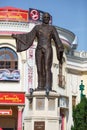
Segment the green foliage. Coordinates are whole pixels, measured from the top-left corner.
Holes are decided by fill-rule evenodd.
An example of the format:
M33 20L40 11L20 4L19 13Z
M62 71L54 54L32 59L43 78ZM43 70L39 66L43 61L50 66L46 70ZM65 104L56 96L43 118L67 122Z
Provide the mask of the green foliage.
M81 100L81 101L77 106L73 108L73 118L74 126L71 127L71 130L87 130L87 100L84 96Z

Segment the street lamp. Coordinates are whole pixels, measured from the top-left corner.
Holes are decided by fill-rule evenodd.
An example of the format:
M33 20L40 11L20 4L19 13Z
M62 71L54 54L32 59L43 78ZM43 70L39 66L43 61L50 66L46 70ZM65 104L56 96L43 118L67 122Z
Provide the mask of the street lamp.
M83 84L83 80L81 80L81 85L79 87L81 91L81 95L80 96L82 100L82 97L86 97L85 96L83 93L84 88L85 86Z

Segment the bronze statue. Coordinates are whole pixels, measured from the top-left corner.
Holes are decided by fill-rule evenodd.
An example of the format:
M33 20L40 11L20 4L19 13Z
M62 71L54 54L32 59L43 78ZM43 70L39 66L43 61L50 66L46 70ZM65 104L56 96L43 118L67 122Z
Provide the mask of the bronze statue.
M52 64L53 54L51 42L52 38L53 39L55 43L57 55L57 58L62 65L63 52L64 50L63 44L62 44L55 27L51 25L49 25L50 17L49 13L44 13L43 16L43 21L41 25L37 25L33 28L31 32L23 34L12 34L12 37L16 39L16 42L17 52L25 51L26 50L32 45L34 40L35 40L36 37L37 39L37 46L35 54L36 62L38 77L38 85L37 89L40 90L44 90L44 89L48 90L46 89L52 90L52 77L51 68Z

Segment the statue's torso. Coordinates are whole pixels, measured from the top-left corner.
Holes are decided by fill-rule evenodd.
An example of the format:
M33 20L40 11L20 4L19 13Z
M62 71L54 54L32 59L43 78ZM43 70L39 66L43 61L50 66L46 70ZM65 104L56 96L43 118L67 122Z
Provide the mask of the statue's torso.
M38 46L43 47L47 49L49 47L51 47L52 31L53 31L52 26L48 25L44 26L42 25L37 25L36 30L36 34L38 42Z

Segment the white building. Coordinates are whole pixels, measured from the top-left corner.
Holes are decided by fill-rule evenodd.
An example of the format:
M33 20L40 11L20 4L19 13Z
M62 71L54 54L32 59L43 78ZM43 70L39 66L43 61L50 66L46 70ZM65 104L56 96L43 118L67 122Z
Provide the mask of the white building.
M12 33L18 34L23 33L29 32L35 25L40 23L40 19L39 22L33 21L37 19L29 19L29 11L15 8L11 7L3 7L5 8L0 8L0 127L4 128L4 130L8 130L7 128L9 128L9 130L21 130L23 128L24 130L31 129L32 126L28 126L30 125L29 119L30 121L30 115L29 111L31 106L29 106L29 102L30 102L28 97L30 88L34 88L33 89L37 88L37 72L35 64L35 50L37 43L36 39L31 48L26 51L18 53L16 51L16 42L11 36ZM87 73L87 53L83 51L84 52L76 52L75 50L77 47L77 39L75 35L75 34L68 30L62 28L56 27L57 30L65 48L65 50L62 69L62 81L59 81L59 64L56 57L56 53L54 44L52 42L53 52L53 63L52 67L53 79L53 84L52 89L57 92L58 98L58 102L56 110L57 110L58 115L58 119L55 119L59 122L58 129L61 130L70 130L73 123L72 120L72 103L77 104L80 100L80 96L79 85L81 84L81 80L84 80L84 84L86 87L87 83L86 81ZM33 121L35 121L36 117L34 117ZM53 118L49 116L50 119ZM55 125L53 124L53 129ZM38 10L33 10L36 11ZM85 93L86 95L86 90ZM42 130L44 129L39 129Z

